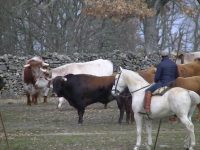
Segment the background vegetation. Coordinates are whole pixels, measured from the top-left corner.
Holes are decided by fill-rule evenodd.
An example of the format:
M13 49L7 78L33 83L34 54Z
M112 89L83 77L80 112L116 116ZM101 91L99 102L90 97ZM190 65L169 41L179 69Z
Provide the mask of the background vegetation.
M200 51L200 5L198 0L113 0L29 0L0 0L0 54L4 54L8 53L16 55L41 54L48 52L56 52L66 54L77 52L97 52L111 51L117 49L121 51L137 51L135 50L144 51L148 54L168 47L172 50L195 51Z

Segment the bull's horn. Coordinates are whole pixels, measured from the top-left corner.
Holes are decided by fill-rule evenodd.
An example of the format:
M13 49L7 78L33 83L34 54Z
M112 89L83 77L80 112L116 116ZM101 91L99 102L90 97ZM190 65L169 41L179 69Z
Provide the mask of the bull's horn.
M51 82L52 80L52 78L47 78L47 80Z
M41 71L45 73L47 73L47 70L42 68L40 68Z
M44 62L41 64L44 66L49 66L49 64Z
M31 66L29 65L31 64L28 64L24 65L24 68Z

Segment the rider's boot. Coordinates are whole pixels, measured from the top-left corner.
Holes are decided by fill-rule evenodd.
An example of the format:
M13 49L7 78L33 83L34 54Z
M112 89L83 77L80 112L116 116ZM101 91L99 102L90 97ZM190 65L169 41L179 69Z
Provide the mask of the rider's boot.
M144 98L145 102L145 109L147 114L150 114L150 107L152 94L150 91L147 91L145 94L145 100Z

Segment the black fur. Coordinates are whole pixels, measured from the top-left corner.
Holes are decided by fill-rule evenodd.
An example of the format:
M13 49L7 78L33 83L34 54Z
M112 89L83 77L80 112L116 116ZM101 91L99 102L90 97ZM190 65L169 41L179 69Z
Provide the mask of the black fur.
M111 94L111 90L113 85L114 79L110 80L110 83L102 83L104 78L105 77L100 77L82 74L76 75L69 74L64 77L68 80L66 81L62 78L65 78L60 76L54 78L52 84L53 82L53 90L57 95L59 97L63 97L68 100L69 104L77 109L79 117L79 119L78 123L82 123L83 121L83 116L85 109L85 107L91 104L98 102L105 104L106 104L114 99L110 98ZM97 82L99 79L99 83Z
M0 76L0 91L5 85L5 81L4 83L3 77Z

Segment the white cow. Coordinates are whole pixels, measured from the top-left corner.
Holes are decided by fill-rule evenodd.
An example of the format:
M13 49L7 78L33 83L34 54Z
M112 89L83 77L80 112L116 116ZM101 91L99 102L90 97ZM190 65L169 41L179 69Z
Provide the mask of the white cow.
M52 79L56 77L57 76L63 76L69 74L89 74L97 76L105 76L112 75L113 71L113 65L111 61L102 59L98 59L96 60L87 62L79 63L74 63L66 64L62 66L52 69L51 72Z
M50 75L50 80L54 79L57 76L63 76L69 74L89 74L97 76L109 76L113 74L113 65L111 61L102 59L96 59L98 60L88 61L90 62L74 63L66 64L64 65L53 69L49 72L46 70L42 70L46 73ZM36 85L41 88L41 87L45 87L48 86L49 82L47 78L41 78L37 80ZM58 108L61 108L62 104L65 100L64 98L59 98L59 101Z
M186 53L182 52L178 53L178 54L177 56L177 52L171 52L172 56L176 57L176 63L179 64L186 64L192 62L194 59L199 58L200 58L200 52L196 52Z

